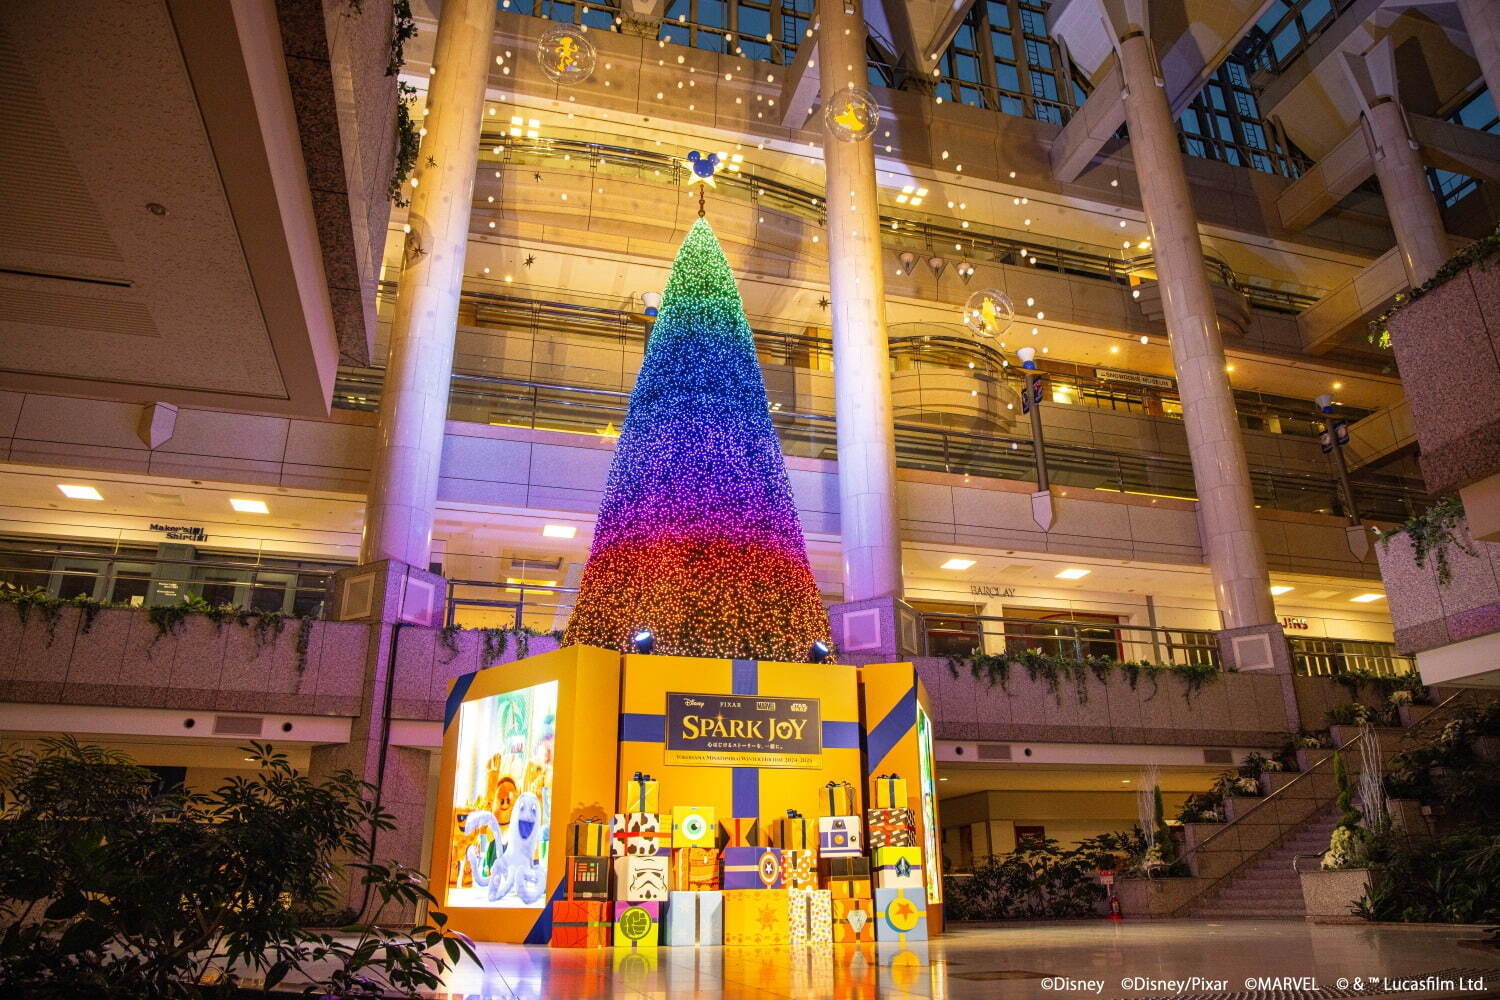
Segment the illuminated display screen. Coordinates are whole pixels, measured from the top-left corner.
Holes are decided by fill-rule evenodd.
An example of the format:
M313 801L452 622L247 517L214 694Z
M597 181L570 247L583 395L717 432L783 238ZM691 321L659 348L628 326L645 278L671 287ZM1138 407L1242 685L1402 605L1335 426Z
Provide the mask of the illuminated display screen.
M939 845L940 831L937 824L934 754L931 723L926 713L918 705L917 712L917 732L919 759L919 772L925 864L924 875L928 902L934 904L941 903L942 856Z
M549 850L558 684L553 681L464 703L460 709L452 813L448 828L452 839L446 887L446 906L541 908L546 904L546 875Z

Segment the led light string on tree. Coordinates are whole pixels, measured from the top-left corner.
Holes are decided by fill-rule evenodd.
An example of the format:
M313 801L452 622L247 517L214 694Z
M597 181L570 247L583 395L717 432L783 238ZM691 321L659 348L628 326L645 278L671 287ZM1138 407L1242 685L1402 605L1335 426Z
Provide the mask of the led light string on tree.
M810 567L752 336L729 265L705 218L691 227L675 260L615 452L593 542L564 642L625 650L646 645L660 654L805 661L825 655L829 624ZM706 165L710 181L714 164L702 153L694 163Z

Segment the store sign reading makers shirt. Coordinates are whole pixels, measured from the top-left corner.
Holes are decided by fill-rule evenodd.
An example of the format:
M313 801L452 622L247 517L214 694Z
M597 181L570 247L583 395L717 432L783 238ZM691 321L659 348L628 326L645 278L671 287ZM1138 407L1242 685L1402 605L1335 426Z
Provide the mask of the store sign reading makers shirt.
M816 768L822 751L820 707L819 699L734 695L674 693L667 693L665 760L666 764L774 768Z

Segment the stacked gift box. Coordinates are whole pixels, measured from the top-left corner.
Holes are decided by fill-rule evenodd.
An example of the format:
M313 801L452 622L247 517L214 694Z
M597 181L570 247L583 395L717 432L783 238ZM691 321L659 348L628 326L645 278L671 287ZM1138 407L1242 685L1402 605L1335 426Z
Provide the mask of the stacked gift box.
M926 909L922 851L917 842L915 813L909 807L905 780L893 773L874 778L874 797L862 823L854 809L854 789L848 783L831 782L825 787L822 804L825 814L819 818L819 883L830 892L835 942L918 941L927 939Z
M922 850L917 844L915 816L906 803L905 781L894 774L877 777L873 804L860 819L852 784L830 781L820 795L820 817L804 817L793 809L764 829L759 817L718 817L713 807L676 805L664 812L657 780L637 772L627 784L622 810L610 822L582 821L569 825L565 898L554 903L552 944L557 947L603 947L639 951L657 947L707 945L796 946L843 942L916 941L927 939Z

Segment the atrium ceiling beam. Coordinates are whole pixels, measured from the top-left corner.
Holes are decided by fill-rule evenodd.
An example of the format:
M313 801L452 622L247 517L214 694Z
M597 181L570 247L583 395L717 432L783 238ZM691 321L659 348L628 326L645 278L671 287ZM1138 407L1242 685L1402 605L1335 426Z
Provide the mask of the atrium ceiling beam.
M1067 182L1077 179L1124 123L1123 83L1118 70L1117 41L1109 27L1110 20L1139 26L1152 39L1160 56L1159 74L1173 117L1180 115L1274 0L1066 0L1053 6L1048 14L1049 29L1092 80L1093 92L1054 141L1050 157L1055 178Z
M1351 127L1334 147L1277 197L1277 210L1283 226L1299 232L1328 212L1377 171L1370 138L1362 120ZM1428 116L1404 111L1410 138L1417 146L1423 164L1487 181L1500 180L1500 137ZM1381 93L1388 93L1395 86L1390 79L1372 81Z
M779 101L782 109L781 124L784 128L801 129L806 125L819 100L819 76L816 65L819 50L816 34L812 40L804 40L798 48L796 58L784 75Z
M1352 192L1374 172L1374 164L1362 125L1356 123L1330 151L1283 191L1277 199L1277 208L1282 224L1293 231L1299 231L1314 222Z
M953 2L933 4L937 11L937 17L924 17L920 23L912 23L911 50L907 54L910 64L918 69L924 78L930 78L939 64L941 55L952 42L958 30L973 8L975 0L953 0ZM903 3L899 0L885 0L884 5L904 8L909 10L916 6Z

